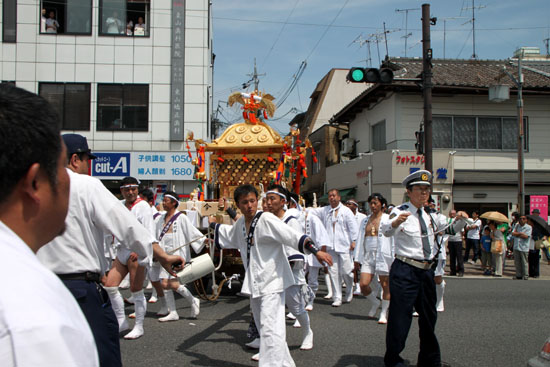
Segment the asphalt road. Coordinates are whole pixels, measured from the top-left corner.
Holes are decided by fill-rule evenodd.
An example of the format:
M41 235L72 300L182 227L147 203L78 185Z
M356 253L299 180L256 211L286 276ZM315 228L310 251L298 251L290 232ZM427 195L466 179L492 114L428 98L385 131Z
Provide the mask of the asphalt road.
M546 338L550 336L550 328L547 311L550 304L550 283L547 279L525 280L513 280L509 277L498 279L474 276L461 278L446 277L445 312L439 314L437 329L443 360L455 367L486 366L525 366L528 359L538 353ZM145 321L145 336L135 341L120 340L124 366L256 366L257 362L251 361L252 351L244 346L250 316L248 299L230 295L220 297L216 303L201 301L201 313L197 321L182 317L178 322L160 323L156 320L155 313L159 308L159 304L150 304ZM385 349L385 327L366 317L370 304L364 297L356 297L352 303L336 308L330 307L330 302L322 298L325 287L321 286L314 309L310 314L314 333L314 349L310 351L300 351L301 330L292 328L292 321L287 322L287 342L297 366L383 366L383 357ZM414 319L406 348L401 355L415 365L418 351L418 327ZM189 316L190 308L182 298L177 298L178 310L181 316ZM129 306L126 313L133 311L133 307Z

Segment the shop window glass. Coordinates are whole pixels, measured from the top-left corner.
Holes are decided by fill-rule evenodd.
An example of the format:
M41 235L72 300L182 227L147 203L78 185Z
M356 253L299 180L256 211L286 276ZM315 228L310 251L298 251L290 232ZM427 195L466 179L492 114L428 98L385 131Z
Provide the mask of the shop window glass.
M137 131L148 131L148 106L149 86L141 84L98 84L98 91L97 122L97 130L114 130Z
M382 121L372 126L372 150L377 151L387 150L386 149L386 125L385 121Z
M433 138L432 143L434 148L452 148L452 117L433 117L432 134Z
M3 15L2 22L2 38L3 42L8 42L12 43L16 42L17 18L17 0L4 0L2 6L2 11Z
M501 118L481 118L481 116L478 120L478 149L502 149L502 135Z
M454 118L453 134L453 138L454 148L463 149L476 149L476 122L474 117L466 117L458 116Z
M42 0L40 10L40 33L45 34L80 34L91 35L92 9L92 0Z

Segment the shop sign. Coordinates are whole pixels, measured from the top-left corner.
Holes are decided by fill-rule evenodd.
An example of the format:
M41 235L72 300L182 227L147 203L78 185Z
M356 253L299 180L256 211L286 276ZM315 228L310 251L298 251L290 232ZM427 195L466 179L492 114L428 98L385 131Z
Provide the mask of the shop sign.
M539 209L540 213L540 217L541 217L546 221L548 222L548 196L546 195L530 195L530 213L532 213L534 209Z
M425 157L421 155L408 155L400 156L402 155L397 155L395 159L396 159L396 164L409 165L424 164L425 162Z

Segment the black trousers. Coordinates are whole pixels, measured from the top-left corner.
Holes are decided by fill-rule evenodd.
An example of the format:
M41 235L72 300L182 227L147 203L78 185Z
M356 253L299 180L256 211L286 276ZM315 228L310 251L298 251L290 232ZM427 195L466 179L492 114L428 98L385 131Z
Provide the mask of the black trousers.
M467 238L466 241L466 247L464 257L464 262L468 261L470 249L472 249L473 255L472 259L475 263L480 256L480 248L479 244L480 240L478 239L471 239Z
M463 274L464 272L464 260L462 252L462 242L456 241L448 241L448 246L450 261L450 275Z
M528 271L529 277L537 277L541 274L539 274L540 252L539 250L529 250L528 257Z
M98 351L98 354L101 367L114 366L118 367L122 366L121 359L119 337L119 326L108 295L101 285L92 281L78 280L63 280L63 282L71 292L77 301L83 312L87 320L93 334Z
M391 300L389 309L386 339L386 352L384 358L385 366L392 367L404 362L399 354L403 351L412 321L413 306L419 315L418 322L419 327L420 347L417 364L418 367L439 367L441 363L439 344L435 335L435 326L437 318L436 303L436 294L433 269L425 270L417 268L395 259L391 267L389 276Z

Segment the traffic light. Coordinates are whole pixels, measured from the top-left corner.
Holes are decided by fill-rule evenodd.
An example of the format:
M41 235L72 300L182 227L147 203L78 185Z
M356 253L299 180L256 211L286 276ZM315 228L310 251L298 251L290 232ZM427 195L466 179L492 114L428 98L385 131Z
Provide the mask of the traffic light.
M347 81L354 83L384 83L382 84L392 83L394 75L392 70L388 68L383 68L379 69L373 68L368 68L352 67L346 77Z
M419 155L423 155L424 153L424 148L425 144L424 137L425 137L424 132L421 127L420 131L416 131L415 133L416 139L415 147L416 149L416 153Z

